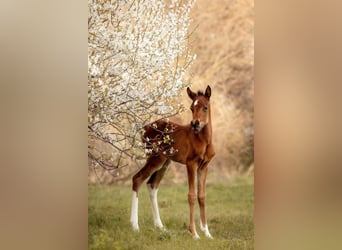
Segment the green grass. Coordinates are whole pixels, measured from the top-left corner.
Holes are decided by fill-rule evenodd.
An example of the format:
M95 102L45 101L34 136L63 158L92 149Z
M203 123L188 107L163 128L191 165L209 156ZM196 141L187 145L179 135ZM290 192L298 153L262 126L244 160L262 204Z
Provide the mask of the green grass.
M202 239L194 240L188 232L189 210L187 200L188 186L178 184L166 186L161 184L158 195L161 219L168 231L162 231L154 228L151 207L146 186L143 186L139 195L139 222L140 230L139 234L133 231L129 222L131 201L131 190L129 186L89 186L88 229L88 235L89 249L99 250L104 249L161 249L165 250L184 249L253 249L254 235L253 215L254 205L253 178L240 177L223 184L217 184L207 185L207 197L206 206L208 225L214 240L207 239L199 228L199 211L198 204L196 204L196 219L197 231Z

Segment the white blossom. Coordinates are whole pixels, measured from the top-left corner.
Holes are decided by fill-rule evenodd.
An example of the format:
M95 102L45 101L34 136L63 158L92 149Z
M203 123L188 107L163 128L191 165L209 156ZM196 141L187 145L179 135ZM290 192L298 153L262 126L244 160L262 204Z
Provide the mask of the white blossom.
M88 0L88 119L89 137L111 143L114 152L121 157L126 156L137 158L139 153L143 151L140 141L143 125L151 122L155 119L172 116L182 111L183 107L176 99L188 84L185 74L186 70L196 57L188 50L188 30L190 22L190 11L193 5L194 0L182 1L171 0L168 6L165 1L155 0L148 1L138 0L119 0L115 1L103 0ZM140 147L140 151L135 149Z

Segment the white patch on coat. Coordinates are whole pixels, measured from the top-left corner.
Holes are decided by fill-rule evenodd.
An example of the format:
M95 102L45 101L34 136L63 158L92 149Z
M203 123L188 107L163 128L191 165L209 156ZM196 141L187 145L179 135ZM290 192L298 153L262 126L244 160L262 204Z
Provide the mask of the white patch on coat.
M163 227L163 225L161 221L159 211L157 197L158 189L152 189L151 185L147 184L149 185L147 185L151 202L152 206L152 210L154 222L154 224L157 228L162 229Z
M194 105L195 106L199 105L198 104L198 100L199 99L195 100Z
M130 221L132 225L134 231L139 231L138 218L138 197L137 192L133 191L132 199L132 203L131 216Z

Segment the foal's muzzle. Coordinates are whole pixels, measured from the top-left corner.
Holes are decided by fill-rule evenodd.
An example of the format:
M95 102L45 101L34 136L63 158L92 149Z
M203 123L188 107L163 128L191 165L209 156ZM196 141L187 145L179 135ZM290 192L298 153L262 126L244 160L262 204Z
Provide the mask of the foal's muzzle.
M194 120L196 121L191 121L190 125L193 131L195 132L199 132L200 130L200 124L199 120Z

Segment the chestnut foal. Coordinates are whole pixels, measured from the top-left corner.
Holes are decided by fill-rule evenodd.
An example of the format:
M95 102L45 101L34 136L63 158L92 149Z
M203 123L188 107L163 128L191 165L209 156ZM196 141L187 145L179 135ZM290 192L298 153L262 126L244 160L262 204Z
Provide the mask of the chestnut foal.
M189 230L194 238L199 238L196 229L194 217L194 207L196 199L196 189L195 182L197 173L197 198L200 209L200 228L208 238L212 238L208 229L205 211L206 179L208 168L208 164L215 154L212 142L212 130L210 104L211 88L207 86L205 93L198 91L196 94L187 87L187 94L192 100L191 110L193 115L192 121L187 125L181 125L163 120L159 120L144 127L145 131L143 138L146 146L146 150L150 153L145 165L138 173L133 176L133 183L132 187L133 191L131 216L130 221L135 231L139 231L138 220L138 193L142 183L149 177L147 182L152 208L154 223L156 227L162 229L163 227L159 214L157 199L158 186L166 171L171 160L179 163L186 164L187 170L189 190L188 195L188 201L190 209L190 219Z

